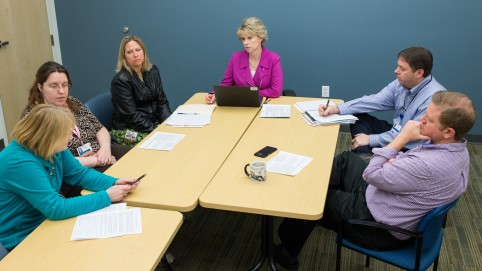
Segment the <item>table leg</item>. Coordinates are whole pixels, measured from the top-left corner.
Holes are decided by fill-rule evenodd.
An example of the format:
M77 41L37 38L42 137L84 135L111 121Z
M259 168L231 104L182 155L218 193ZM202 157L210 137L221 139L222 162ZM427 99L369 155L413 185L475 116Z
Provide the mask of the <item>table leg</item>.
M273 252L273 217L265 215L262 215L262 224L261 226L262 230L262 234L261 251L257 261L256 265L248 271L255 271L260 269L267 257L269 265L273 271L277 271L274 261Z

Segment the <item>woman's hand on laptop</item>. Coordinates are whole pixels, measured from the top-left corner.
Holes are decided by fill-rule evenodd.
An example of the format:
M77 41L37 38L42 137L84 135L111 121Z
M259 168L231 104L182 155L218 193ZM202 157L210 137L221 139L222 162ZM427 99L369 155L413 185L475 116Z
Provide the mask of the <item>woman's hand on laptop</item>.
M211 104L213 104L214 103L216 99L215 100L215 95L213 93L209 93L206 97L205 99L206 103Z

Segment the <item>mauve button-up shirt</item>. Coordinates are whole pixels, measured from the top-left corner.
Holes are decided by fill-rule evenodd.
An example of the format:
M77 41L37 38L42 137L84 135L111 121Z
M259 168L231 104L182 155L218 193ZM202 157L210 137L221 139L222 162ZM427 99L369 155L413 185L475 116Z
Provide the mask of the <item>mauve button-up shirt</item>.
M410 230L415 230L424 215L433 209L451 202L458 198L467 189L469 169L469 156L465 138L462 142L447 144L432 144L428 142L404 153L387 147L373 149L374 155L363 174L363 178L369 185L366 192L367 205L372 215L376 221ZM406 235L393 233L398 239L408 239ZM390 158L397 158L393 163L387 163Z

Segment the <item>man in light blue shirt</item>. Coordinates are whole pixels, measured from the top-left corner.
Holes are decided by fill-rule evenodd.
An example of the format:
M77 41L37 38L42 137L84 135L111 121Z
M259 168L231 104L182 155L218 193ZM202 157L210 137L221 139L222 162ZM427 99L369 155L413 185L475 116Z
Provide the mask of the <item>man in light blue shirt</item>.
M432 54L428 49L420 47L412 47L399 52L397 66L395 72L397 79L390 83L378 93L349 101L339 105L335 105L327 107L323 105L319 108L320 115L325 116L338 113L341 114L354 114L359 120L354 124L350 125L352 137L352 149L359 153L371 153L371 149L375 147L383 147L389 144L399 133L404 125L410 120L419 120L424 115L434 93L445 89L431 74L433 63L433 58ZM386 111L389 110L394 110L393 123L378 119L366 113L369 112ZM409 142L404 149L410 149L420 144L422 142Z

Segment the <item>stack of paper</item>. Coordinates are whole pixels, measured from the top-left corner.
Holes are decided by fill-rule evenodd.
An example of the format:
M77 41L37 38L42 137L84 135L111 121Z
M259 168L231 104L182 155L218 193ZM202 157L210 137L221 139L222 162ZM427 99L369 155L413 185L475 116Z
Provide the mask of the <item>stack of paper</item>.
M272 104L263 104L260 117L263 118L289 118L290 116L291 111L291 107L290 105Z
M119 204L115 204L100 210L77 217L73 232L71 236L71 240L80 240L102 238L107 238L131 234L137 234L142 233L142 225L140 208L134 208L126 209L126 203Z
M202 127L206 125L210 124L210 120L212 113L216 106L217 105L197 104L188 104L179 106L173 114L172 114L166 122L166 124L171 126L178 127Z
M337 123L342 124L351 124L355 123L358 119L358 118L352 115L345 115L335 114L327 116L320 116L319 112L317 109L316 111L312 110L313 111L306 111L302 113L302 117L312 126L324 125L329 124L333 124Z
M329 100L329 105L336 105L328 99L321 99L319 100L314 100L299 102L295 103L295 107L301 112L303 113L307 111L317 110L315 111L317 111L320 105L326 105Z

